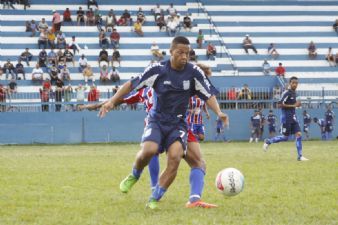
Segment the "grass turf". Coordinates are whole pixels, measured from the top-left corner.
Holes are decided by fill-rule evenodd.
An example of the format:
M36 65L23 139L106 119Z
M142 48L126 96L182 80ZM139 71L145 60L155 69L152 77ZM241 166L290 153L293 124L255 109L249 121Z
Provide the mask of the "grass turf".
M283 143L270 146L269 152L265 153L261 150L262 143L257 144L241 143L202 143L202 150L207 163L207 172L203 197L205 201L219 205L218 209L188 209L184 207L189 195L189 169L185 162L181 163L178 176L160 203L160 210L154 211L144 208L150 194L148 170L145 170L141 179L128 194L119 193L119 183L131 170L131 166L138 148L138 144L105 144L41 146L0 146L0 224L39 224L43 225L56 224L82 225L87 224L185 224L310 224L338 224L337 197L338 172L337 168L338 142L309 141L304 143L304 155L311 160L303 163L296 161L296 152L293 142ZM215 190L214 181L217 172L226 167L236 167L246 176L244 192L234 197L224 197ZM165 155L161 155L161 168L164 169Z

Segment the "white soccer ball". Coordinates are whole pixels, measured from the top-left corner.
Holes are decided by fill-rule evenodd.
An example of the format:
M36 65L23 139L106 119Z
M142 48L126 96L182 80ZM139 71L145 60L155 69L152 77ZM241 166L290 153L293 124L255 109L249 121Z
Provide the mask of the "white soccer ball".
M244 186L244 177L242 173L238 170L234 168L226 168L219 172L216 177L216 181L215 184L217 189L223 194L227 196L234 196L238 194L243 190Z

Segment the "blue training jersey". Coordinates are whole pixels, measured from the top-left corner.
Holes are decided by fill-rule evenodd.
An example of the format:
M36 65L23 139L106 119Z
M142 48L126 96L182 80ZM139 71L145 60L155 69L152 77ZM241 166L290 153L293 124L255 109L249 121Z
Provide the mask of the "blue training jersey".
M330 110L327 110L325 113L325 120L326 124L331 125L333 122L334 116L334 112Z
M275 127L276 125L276 121L277 119L275 115L273 114L269 114L267 117L268 126L271 127Z
M303 114L303 121L304 125L309 125L311 122L311 117L307 112L304 116Z
M258 115L251 116L251 122L252 126L256 128L259 127L260 127L261 123L261 115L257 114Z
M282 112L281 117L281 122L284 123L290 123L295 122L297 121L294 107L290 108L282 108L281 111ZM296 103L296 92L290 89L284 91L281 98L278 102L279 104L283 104L292 105Z
M153 106L149 113L150 118L156 118L162 121L174 122L175 120L184 118L188 107L189 100L191 96L197 95L202 99L206 101L213 95L218 93L216 89L211 84L209 80L198 66L188 63L185 65L184 69L180 71L174 70L171 66L170 59L162 62L153 64L147 67L141 75L131 80L133 89L140 89L146 87L151 87L154 89L153 102Z

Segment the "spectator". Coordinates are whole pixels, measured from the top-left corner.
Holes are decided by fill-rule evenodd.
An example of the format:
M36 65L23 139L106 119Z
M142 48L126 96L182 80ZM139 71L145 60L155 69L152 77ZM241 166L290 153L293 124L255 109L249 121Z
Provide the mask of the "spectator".
M8 91L10 95L13 94L17 93L17 84L15 79L11 79L9 84L8 85Z
M48 89L50 91L52 86L49 78L45 78L45 80L43 82L42 87Z
M336 19L334 24L332 26L336 33L338 34L338 19Z
M170 17L168 18L167 27L168 34L170 37L175 36L176 36L176 35L178 31L178 25L176 21L175 21L173 17Z
M76 52L77 52L79 53L81 49L77 42L76 41L76 37L74 36L72 36L72 40L71 41L68 45L68 49L69 48L73 50L73 54L75 57Z
M310 59L315 59L317 55L316 48L316 47L313 41L311 41L308 47L308 55Z
M66 9L63 14L63 22L71 22L72 25L72 23L71 12L68 7L67 9L66 7Z
M53 31L51 30L53 29L49 29L47 32L47 40L48 44L50 47L51 48L55 48L55 41L56 37Z
M74 68L75 66L74 56L73 54L70 50L69 52L69 48L66 48L64 52L64 57L65 61L64 61L66 65L67 63L68 62L72 62Z
M40 94L41 102L42 112L48 112L49 110L49 106L48 102L49 102L50 89L48 89L44 87L42 88L44 89L40 89Z
M98 8L99 8L98 4L96 0L88 0L87 3L87 8L89 9L91 5L95 5L97 9Z
M112 45L113 50L115 48L119 48L119 45L120 35L115 28L114 28L110 36L110 40Z
M38 29L37 24L36 26L35 20L31 20L30 25L30 31L32 32L31 37L35 37L35 34Z
M28 5L29 9L31 6L29 0L23 0L19 1L22 2L20 3L24 5L24 9L25 11Z
M4 87L3 84L0 84L0 112L5 112L7 111L5 103L6 103L7 92L7 88Z
M16 65L15 69L16 73L16 78L19 79L19 74L22 74L23 75L23 79L26 80L25 74L25 70L23 64L22 64L20 59L19 59L17 64Z
M114 96L117 92L119 88L119 87L117 84L116 86L112 88L112 95Z
M208 60L215 60L216 53L216 49L214 45L210 42L209 41L206 51L206 53Z
M191 31L192 27L192 22L191 17L190 19L188 12L185 17L183 19L183 25L186 31Z
M1 66L1 60L0 62L0 78L2 76L4 71L3 72L3 68Z
M79 9L76 14L77 14L77 22L78 26L82 23L80 22L85 23L85 13L83 9L81 8L83 7L79 7Z
M164 15L161 15L157 17L156 22L157 26L159 27L159 31L162 31L162 28L165 27L166 27L166 23L165 20Z
M276 84L273 88L273 99L278 101L281 97L282 91L281 87L277 85Z
M55 112L60 112L61 110L62 105L61 102L62 102L63 88L61 88L57 86L55 89Z
M43 30L48 30L48 24L46 23L45 18L42 18L42 19L38 26L38 30L41 32Z
M73 110L73 106L72 104L68 104L72 101L72 97L73 89L70 83L68 86L64 88L64 102L66 103L65 106L65 111L71 111Z
M119 82L120 80L119 71L116 69L117 68L113 66L110 72L110 78L112 82Z
M90 8L86 13L86 23L88 26L95 25L95 18L94 13L92 8Z
M84 54L82 54L81 57L80 56L78 63L79 61L79 67L78 69L81 74L85 68L86 68L88 63L87 58L86 59Z
M154 20L157 21L158 17L159 17L163 15L164 15L163 10L160 6L160 4L158 3L155 5L157 6L152 9L151 8L151 12L154 16Z
M95 102L99 101L99 92L96 87L97 86L93 85L90 88L90 90L88 94L88 102Z
M24 52L22 54L21 52L20 58L21 60L26 62L28 67L30 65L29 63L32 59L33 55L29 52L29 48L26 48Z
M137 20L143 25L146 20L146 17L141 7L139 7L139 9L137 13L137 17L136 20Z
M270 75L271 69L271 67L267 60L268 59L265 59L262 65L263 73L265 75Z
M197 56L194 50L191 48L189 52L189 60L192 61L198 62L197 61Z
M131 15L127 9L125 9L124 14L123 12L122 16L125 20L126 26L133 24L132 23Z
M67 45L66 42L66 38L65 34L61 31L59 31L56 37L57 41L57 48L60 48L65 49Z
M56 32L60 31L62 22L61 20L61 16L60 15L57 11L53 10L52 13L53 11L52 25L54 32Z
M233 86L230 88L229 88L226 94L226 100L232 101L234 102L229 103L229 108L233 109L234 108L236 107L236 103L235 102L237 99L237 92L235 87Z
M160 51L159 46L155 43L157 42L153 42L153 43L150 50L151 50L152 55L154 60L159 61L163 59L163 55Z
M12 78L12 79L16 79L15 69L14 65L10 62L10 59L7 59L7 62L4 64L3 69L3 70L6 74L6 81L8 78L9 73L11 74Z
M62 68L64 69L61 69L60 74L60 79L63 81L67 81L65 80L69 81L71 80L70 73L70 72L66 65Z
M47 61L47 51L46 53L45 49L42 49L39 54L39 58L38 63L40 67L46 67Z
M137 35L143 37L144 35L143 31L142 30L142 24L138 19L134 24L134 30Z
M106 18L106 26L105 24L106 30L107 32L111 32L111 31L117 23L116 16L113 11L114 10L110 10Z
M252 98L252 93L247 84L244 84L242 89L240 91L238 95L238 99L241 100L251 100ZM243 105L244 108L250 108L250 104L246 102Z
M57 54L55 53L53 47L49 53L48 52L47 61L49 65L51 65L55 64L56 66L58 63Z
M50 78L52 84L55 84L57 79L58 79L59 72L60 72L58 68L57 68L55 64L53 64L50 68L49 72Z
M116 49L114 49L112 55L112 66L116 65L114 63L114 62L118 62L120 68L121 65L120 63L121 61L121 57L120 52Z
M100 80L103 82L109 81L109 76L108 65L105 61L104 65L100 66Z
M97 27L97 28L99 32L102 28L103 24L102 14L99 13L98 9L95 9L94 13L95 19L95 23Z
M338 65L338 51L335 55L335 64Z
M63 88L64 84L64 82L59 78L57 78L55 84L56 87Z
M284 78L286 70L285 69L282 65L282 63L279 63L279 65L280 66L276 67L275 71L276 75Z
M85 98L85 92L87 88L88 87L85 87L81 84L80 83L76 89L75 87L76 95L77 102L84 102Z
M248 54L248 49L252 49L256 54L258 53L252 42L252 40L250 38L249 34L246 34L246 36L244 40L243 41L243 47L246 53Z
M46 49L47 47L48 40L47 33L45 30L42 30L40 33L38 41L38 45L39 49Z
M330 66L337 66L336 62L335 61L335 57L332 52L332 47L329 47L328 50L328 52L325 59L328 61Z
M109 48L109 41L105 34L105 32L102 28L99 34L99 44L101 48L105 48L105 49Z
M94 74L90 65L88 63L87 66L83 71L83 74L86 85L87 85L88 81L88 79L91 79L94 84L95 80Z
M203 48L202 47L203 41L204 43L204 38L203 31L200 29L198 33L196 41L199 49Z
M56 54L57 56L57 63L54 64L60 64L62 61L64 65L65 57L63 50L60 48Z
M26 21L25 24L25 32L32 32L31 26L31 22L30 21Z
M32 71L32 81L42 81L43 79L43 71L40 67L38 63L37 63L35 68Z
M105 48L102 48L102 49L99 54L99 60L98 58L99 65L101 61L106 61L109 65L109 60L108 53Z
M170 16L173 16L177 14L177 10L174 8L173 3L170 3L169 8L168 7L167 11Z
M269 55L270 55L272 59L277 59L279 56L279 54L275 47L274 43L270 43L270 44L267 50Z

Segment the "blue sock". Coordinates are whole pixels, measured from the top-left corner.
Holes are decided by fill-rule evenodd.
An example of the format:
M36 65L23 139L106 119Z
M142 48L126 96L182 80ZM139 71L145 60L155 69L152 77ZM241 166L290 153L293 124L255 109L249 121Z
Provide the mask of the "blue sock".
M155 188L152 193L151 198L155 199L155 200L159 201L165 193L166 191L166 189L160 186L159 185L158 183L155 187Z
M268 142L269 144L276 143L284 141L287 141L288 139L288 137L286 136L276 136L270 139L268 139Z
M296 137L296 145L298 156L299 159L302 155L302 137L300 136L301 137Z
M159 157L158 155L154 155L150 161L149 163L149 167L148 167L151 180L151 187L152 189L155 188L156 184L158 183L159 171Z
M141 175L143 171L144 170L139 170L134 167L133 168L132 173L134 177L136 177L138 180Z
M192 168L190 174L190 195L189 200L190 202L194 202L200 200L201 196L204 186L204 178L205 174L203 170L200 168Z

